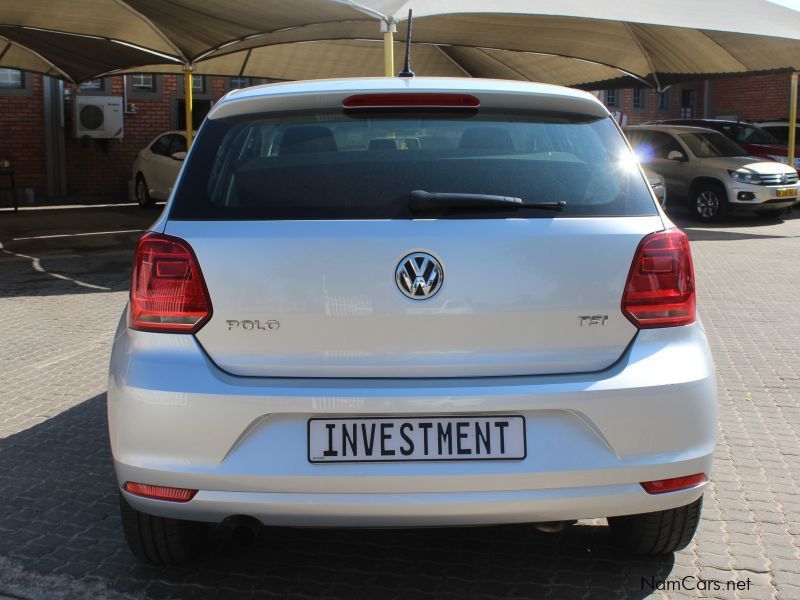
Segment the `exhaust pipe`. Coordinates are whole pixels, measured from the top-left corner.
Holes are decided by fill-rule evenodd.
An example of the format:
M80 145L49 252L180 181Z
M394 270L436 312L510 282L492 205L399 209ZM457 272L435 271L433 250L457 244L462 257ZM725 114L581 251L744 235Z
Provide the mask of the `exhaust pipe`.
M241 515L236 516L225 519L225 524L230 527L232 540L238 545L243 546L249 546L254 543L262 526L261 522L252 517Z
M578 520L573 520L569 521L555 521L534 523L533 526L540 532L551 534L560 532L567 527L575 524Z

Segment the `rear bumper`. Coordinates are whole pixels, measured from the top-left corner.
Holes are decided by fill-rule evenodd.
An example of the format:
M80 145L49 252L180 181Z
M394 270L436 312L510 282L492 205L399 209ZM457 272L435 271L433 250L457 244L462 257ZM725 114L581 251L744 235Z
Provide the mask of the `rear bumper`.
M233 515L247 515L269 525L323 527L402 527L480 525L556 521L632 514L672 508L689 504L701 496L707 484L689 490L649 497L638 484L557 489L474 492L461 492L373 494L369 493L342 494L230 492L201 490L191 502L191 506L143 498L123 492L129 504L140 511L165 516L209 522L219 522Z
M661 495L647 495L638 482L710 471L716 433L716 397L713 365L700 324L678 328L642 331L615 366L599 373L551 376L413 380L279 379L235 377L218 370L191 336L156 334L119 329L111 360L108 401L112 450L119 484L130 481L201 490L190 502L179 504L125 495L132 506L147 513L213 522L244 513L268 524L323 526L389 526L482 524L592 518L654 511L688 504L701 495L704 487ZM482 414L520 414L526 417L527 458L520 461L312 464L307 459L307 422L310 417Z

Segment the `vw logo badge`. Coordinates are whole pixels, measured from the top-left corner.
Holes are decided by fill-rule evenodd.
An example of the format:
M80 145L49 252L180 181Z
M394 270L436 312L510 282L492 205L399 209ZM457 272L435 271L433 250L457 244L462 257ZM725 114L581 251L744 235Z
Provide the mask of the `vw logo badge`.
M439 261L429 254L420 252L407 255L397 265L395 276L396 282L401 292L409 298L416 300L424 300L432 297L440 290L443 280L443 270Z

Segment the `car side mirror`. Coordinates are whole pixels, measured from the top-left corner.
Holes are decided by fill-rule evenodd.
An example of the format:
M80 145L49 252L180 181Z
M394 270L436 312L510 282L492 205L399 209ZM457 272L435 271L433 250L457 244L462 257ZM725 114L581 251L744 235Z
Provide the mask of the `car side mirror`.
M686 157L683 152L677 150L673 150L668 153L667 158L669 160L682 162L686 160Z
M187 152L183 151L178 151L180 152L173 153L171 156L174 160L181 161L185 160Z

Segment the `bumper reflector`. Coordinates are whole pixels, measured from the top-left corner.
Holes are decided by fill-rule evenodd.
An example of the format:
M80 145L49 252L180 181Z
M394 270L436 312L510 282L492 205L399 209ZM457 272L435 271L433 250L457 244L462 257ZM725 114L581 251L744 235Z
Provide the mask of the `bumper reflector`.
M187 502L195 496L198 490L194 489L175 488L155 485L145 484L133 482L126 482L123 487L126 492L148 498L177 502Z
M707 476L703 473L693 475L646 482L641 482L641 485L648 494L658 494L683 490L695 487L707 482Z

